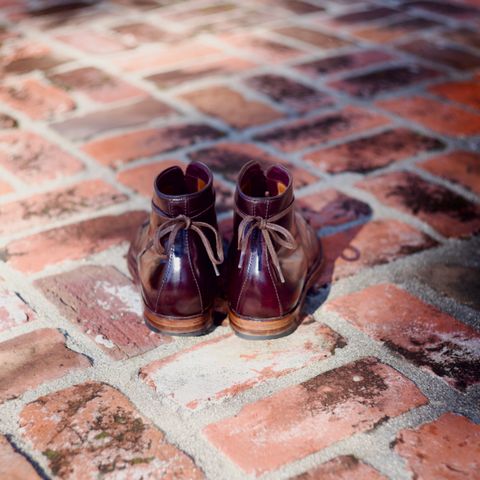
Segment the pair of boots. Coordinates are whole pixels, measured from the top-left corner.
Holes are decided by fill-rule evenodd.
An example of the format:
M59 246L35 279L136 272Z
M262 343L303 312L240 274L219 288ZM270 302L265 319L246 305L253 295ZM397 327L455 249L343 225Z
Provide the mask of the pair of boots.
M228 304L228 314L231 327L240 336L252 339L271 339L287 335L295 330L308 289L313 285L322 263L321 243L313 229L295 209L292 176L285 167L276 164L264 172L257 162L247 163L240 172L235 194L234 233L225 264L222 243L217 224L212 172L205 164L194 162L188 165L185 172L177 166L166 169L155 178L150 219L142 225L128 252L128 266L133 277L140 285L143 299L145 320L149 326L163 333L178 335L202 335L213 327L213 308L223 286Z

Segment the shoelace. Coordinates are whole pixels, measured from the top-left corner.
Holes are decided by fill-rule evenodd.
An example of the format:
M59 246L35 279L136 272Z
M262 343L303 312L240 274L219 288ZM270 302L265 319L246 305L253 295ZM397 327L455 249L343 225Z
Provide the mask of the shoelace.
M196 232L202 242L211 263L217 276L219 276L219 271L217 266L224 262L224 257L222 243L219 235L216 229L211 225L205 222L194 221L189 217L185 215L179 215L176 217L168 220L157 228L153 237L153 245L156 251L160 254L171 251L178 233L182 230L191 230ZM209 240L202 230L206 228L213 232L215 238L216 248L216 257ZM168 234L167 244L165 250L162 248L161 240Z
M273 223L286 215L293 207L293 202L289 207L281 212L266 219L259 216L246 215L237 208L236 211L242 219L238 229L238 243L237 247L241 252L238 268L241 267L245 255L249 240L255 228L259 229L263 237L269 254L273 264L277 270L281 283L285 282L278 255L273 244L273 241L277 242L279 245L288 249L294 249L297 245L293 235L285 228L275 223Z

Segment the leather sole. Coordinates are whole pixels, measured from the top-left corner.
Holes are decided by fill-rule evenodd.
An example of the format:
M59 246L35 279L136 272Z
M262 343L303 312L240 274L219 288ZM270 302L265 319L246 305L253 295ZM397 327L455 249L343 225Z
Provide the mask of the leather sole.
M144 319L147 326L155 332L169 335L182 336L199 336L208 333L213 327L213 313L211 309L204 313L195 316L187 317L170 317L158 315L146 307L144 309Z
M237 336L250 340L267 340L279 338L286 336L294 332L299 325L299 319L306 297L308 291L314 284L323 266L323 256L319 262L312 270L306 280L300 299L296 306L288 313L280 317L270 318L256 318L241 316L236 313L230 308L228 310L228 315L231 327Z

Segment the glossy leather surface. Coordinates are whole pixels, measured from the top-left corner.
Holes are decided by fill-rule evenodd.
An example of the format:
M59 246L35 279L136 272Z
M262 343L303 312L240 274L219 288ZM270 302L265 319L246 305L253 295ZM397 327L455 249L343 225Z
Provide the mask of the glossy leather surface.
M136 239L132 244L129 253L129 268L140 284L145 305L156 314L168 317L189 317L201 314L212 307L216 293L217 277L204 245L196 232L190 229L181 229L176 236L171 249L167 250L168 236L160 238L160 247L158 251L153 244L154 235L164 223L180 215L185 215L197 222L206 222L217 230L217 223L214 205L215 195L212 184L212 174L206 165L197 162L188 165L185 175L179 167L172 167L159 174L155 181L150 220L141 227ZM206 228L204 232L213 249L215 245L214 235Z
M239 269L240 253L238 246L238 228L242 218L237 212L234 218L234 237L230 247L228 263L228 296L229 308L238 315L256 319L278 318L287 314L297 306L303 292L309 274L320 261L322 256L321 245L314 230L294 208L287 209L295 202L291 174L282 166L273 166L264 173L257 163L251 162L244 166L240 174L235 195L236 208L245 214L268 219L284 211L285 215L273 223L283 227L289 231L295 240L295 247L290 249L275 244L275 249L284 278L284 283L280 279L259 228L255 228L248 241L248 247Z

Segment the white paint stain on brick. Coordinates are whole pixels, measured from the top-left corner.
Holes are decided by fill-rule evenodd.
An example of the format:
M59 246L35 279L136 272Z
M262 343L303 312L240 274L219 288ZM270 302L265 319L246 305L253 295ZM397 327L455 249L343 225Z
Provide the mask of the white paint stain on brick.
M143 311L141 297L132 284L122 285L114 284L104 280L95 282L94 290L100 292L101 297L97 300L99 305L106 310L110 310L114 307L117 312L126 313L132 313L136 315L143 316Z
M314 323L300 327L295 334L287 338L266 342L248 342L230 334L214 340L205 342L181 353L153 363L142 369L141 374L148 384L156 388L158 392L170 399L176 404L191 409L201 408L237 394L270 378L277 377L302 368L310 363L330 356L338 340L338 335L323 324Z
M8 329L27 322L33 319L33 313L29 307L14 293L1 288L0 289L0 331L6 330Z

